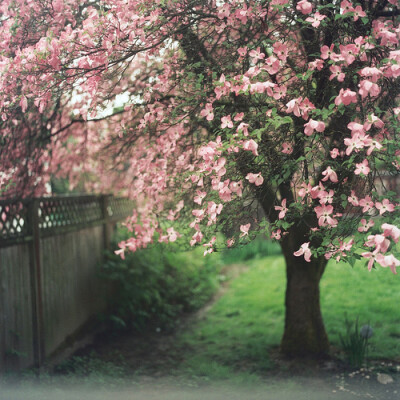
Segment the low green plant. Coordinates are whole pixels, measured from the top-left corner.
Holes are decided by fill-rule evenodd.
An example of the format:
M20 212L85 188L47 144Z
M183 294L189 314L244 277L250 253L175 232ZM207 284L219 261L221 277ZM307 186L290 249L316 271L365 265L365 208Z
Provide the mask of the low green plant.
M106 262L102 265L100 274L102 278L113 283L115 289L110 299L112 305L110 314L105 317L113 328L132 328L139 331L144 329L150 325L155 328L166 329L173 327L179 314L200 308L211 296L217 290L219 273L221 264L218 255L203 256L203 249L199 248L188 252L175 252L165 245L159 244L150 248L132 253L127 253L125 261L113 253L107 253ZM121 240L121 230L115 240Z
M61 375L85 377L93 377L95 376L100 377L121 378L125 376L126 372L122 356L117 357L113 362L100 359L93 351L91 354L84 356L74 356L62 362L56 366L54 370L55 374Z
M360 368L367 357L368 353L369 338L372 336L372 330L369 325L364 325L360 331L358 323L358 317L354 323L348 320L346 315L345 323L346 327L346 335L344 336L340 335L340 340L341 344L351 366L356 368Z

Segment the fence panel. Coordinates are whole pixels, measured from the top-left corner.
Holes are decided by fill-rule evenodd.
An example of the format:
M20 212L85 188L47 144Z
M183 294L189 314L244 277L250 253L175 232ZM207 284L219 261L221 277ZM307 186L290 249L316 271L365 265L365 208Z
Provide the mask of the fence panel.
M33 344L32 313L32 296L30 276L29 248L29 244L20 244L1 249L0 254L0 371L27 367L33 364L34 360L32 348Z
M75 332L77 328L83 325L90 316L104 310L105 306L105 295L104 290L96 275L96 268L103 255L103 226L96 226L91 228L44 238L41 242L42 268L42 292L44 331L45 357L50 356L64 340Z
M133 209L133 203L126 199L119 199L105 194L105 196L64 196L48 198L38 198L30 200L0 201L0 371L19 369L34 365L39 366L62 347L96 314L106 307L106 288L98 279L96 269L104 254L104 250L108 247L112 229L117 221L127 217Z

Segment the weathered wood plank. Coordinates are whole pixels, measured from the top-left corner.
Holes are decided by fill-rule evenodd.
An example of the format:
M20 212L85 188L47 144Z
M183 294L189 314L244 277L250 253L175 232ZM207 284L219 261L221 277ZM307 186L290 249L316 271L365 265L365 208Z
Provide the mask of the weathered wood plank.
M103 226L81 230L77 232L64 234L42 239L41 243L42 267L42 288L44 324L45 352L46 357L50 356L64 341L78 329L91 317L104 309L105 303L102 286L97 277L97 266L103 255Z
M29 247L27 243L22 245L14 246L1 249L0 254L0 371L23 368L33 364L32 314L30 277L29 268Z

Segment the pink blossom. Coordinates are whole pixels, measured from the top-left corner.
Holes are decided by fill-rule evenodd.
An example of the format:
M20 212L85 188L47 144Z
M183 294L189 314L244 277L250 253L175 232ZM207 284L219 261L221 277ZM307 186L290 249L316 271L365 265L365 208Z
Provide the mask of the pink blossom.
M357 228L359 232L367 232L370 228L374 226L374 221L372 219L368 221L365 219L361 219L360 224L361 222L361 226Z
M359 5L357 6L356 6L353 12L354 12L354 15L353 20L356 21L361 17L361 18L366 16L366 13L365 13L360 5Z
M396 267L400 265L400 261L393 256L393 254L385 255L385 256L381 254L377 254L376 259L377 262L383 267L389 267L393 273L393 274L397 274Z
M173 227L169 227L171 228L167 228L167 232L168 236L170 242L173 242L177 240L179 233L176 232Z
M370 196L366 196L366 197L360 200L359 199L359 204L362 208L363 206L362 212L364 212L364 213L368 211L374 207L374 203L371 198Z
M330 70L332 73L329 79L329 80L333 80L336 77L339 82L343 82L345 78L345 73L343 73L341 67L336 65L332 65L331 67L330 65Z
M196 231L196 233L192 236L192 240L190 241L190 245L193 246L197 243L200 243L203 238L203 233L202 235L201 231Z
M275 85L274 83L270 82L257 82L255 83L250 85L250 93L263 93L266 91L268 95L269 96L273 96L273 93L272 89Z
M117 245L120 247L119 249L114 251L115 254L120 256L122 260L126 260L125 259L126 243L125 242L121 242Z
M346 106L352 103L357 103L357 97L356 92L354 92L349 89L342 89L344 88L340 89L339 95L335 98L335 105L339 105L342 104Z
M339 154L339 150L336 148L332 149L330 152L331 158L333 158L333 159L337 158Z
M329 165L326 170L322 172L322 175L325 176L322 180L322 181L326 181L329 179L331 182L336 183L338 182L338 178L336 173L334 170L333 171Z
M272 232L270 238L273 239L280 240L282 236L281 235L281 229L279 229L277 230Z
M356 195L354 189L353 191L352 189L351 194L348 198L349 204L350 202L353 206L357 206L359 205L359 201L357 196Z
M291 144L287 142L285 142L282 144L282 148L281 152L285 154L292 154L293 150L293 148Z
M279 71L280 67L280 61L274 56L269 56L265 61L265 63L263 67L262 68L267 71L270 75L274 75L275 74Z
M234 118L234 121L239 122L240 120L241 122L244 116L244 114L242 111L241 113L237 113Z
M364 128L368 131L371 127L373 125L377 128L382 129L384 126L385 125L383 121L379 118L373 114L369 114L367 118L367 120L364 124Z
M395 243L398 243L400 236L400 229L397 227L393 225L387 223L383 223L381 227L383 230L384 236L386 237L391 236Z
M213 252L213 246L216 241L216 237L215 236L211 238L211 239L208 243L204 244L203 243L203 247L207 248L207 247L209 248L204 251L204 256Z
M228 18L230 15L230 6L228 2L226 3L225 3L221 6L218 9L218 14L217 14L219 19L221 19Z
M309 262L311 261L310 259L312 254L310 249L309 248L310 241L302 244L299 250L293 253L295 256L299 256L304 255L304 257L305 261Z
M372 140L369 135L366 134L364 130L364 126L360 124L355 122L348 123L348 128L352 130L351 138L344 138L344 144L348 147L346 150L346 155L350 155L353 150L357 151L365 147L371 146Z
M376 149L381 150L383 146L379 142L375 140L371 140L371 144L370 144L368 149L366 153L367 155L371 155L372 151Z
M340 45L340 57L348 64L346 65L351 65L355 60L356 59L355 55L356 55L358 50L356 46L353 44L349 44L347 45Z
M258 151L257 153L258 144L253 140L252 139L245 141L243 144L243 149L246 150L250 151L255 155L253 156L258 156Z
M282 200L281 205L282 206L274 206L275 210L280 211L278 218L279 216L279 219L283 219L285 216L288 210L288 208L286 206L286 202L287 202L286 198Z
M328 203L330 204L333 202L334 192L333 190L329 190L329 192L325 191L321 191L318 193L318 197L320 200L320 204L324 204Z
M244 57L247 53L247 47L240 47L242 48L238 48L238 50L237 50L240 56Z
M286 113L293 113L295 116L300 117L301 115L299 104L299 100L301 100L301 98L299 99L293 99L289 101L286 105L287 109L286 108Z
M321 190L325 190L321 182L320 184L311 188L310 193L312 199L316 199L319 198L319 192L320 194Z
M368 93L371 97L375 97L378 96L380 92L380 88L377 84L372 82L368 80L362 80L358 86L360 87L359 92L359 93L363 99L364 98L368 96Z
M333 44L329 47L325 45L321 47L321 58L325 60L331 57L332 54L334 54L333 50L334 48L334 44Z
M376 259L376 257L378 253L379 252L375 250L374 252L365 252L361 253L361 256L369 259L368 266L368 270L371 271L374 263Z
M302 198L309 194L312 188L310 184L302 183L301 187L298 192L298 195Z
M379 252L385 253L388 249L390 245L390 241L383 235L378 234L376 235L369 235L368 237L368 241L364 243L366 246L371 247L376 247L376 251Z
M337 226L338 222L336 219L332 218L331 214L333 213L333 206L331 205L325 206L327 205L320 205L322 206L315 207L314 210L316 212L318 220L318 225L321 226L326 226L328 225L333 227Z
M213 168L219 178L226 174L226 170L225 166L226 162L226 158L224 157L219 157Z
M340 4L341 9L343 10L343 14L350 13L348 12L353 12L354 9L352 3L347 0L343 0Z
M382 71L379 69L375 67L365 67L359 72L361 76L366 77L371 77L372 82L374 82L376 83L379 77L380 78L382 75Z
M377 202L375 203L375 207L379 210L379 214L381 215L385 213L386 211L391 212L393 212L395 208L396 207L392 204L390 202L388 199L385 199L381 202Z
M232 195L231 197L232 192L229 188L228 181L229 183L229 179L222 184L222 187L219 188L218 193L221 200L225 202L228 202L232 200Z
M312 23L312 26L316 28L320 25L320 23L325 17L326 19L326 15L323 15L318 12L316 12L313 17L310 17L306 18L306 21Z
M346 127L352 131L352 135L359 134L359 135L363 135L365 134L365 130L364 125L361 124L354 121L351 121Z
M304 130L305 135L310 136L313 134L314 130L315 130L318 132L322 132L325 130L325 126L324 122L320 121L316 121L312 119L310 119L308 123L304 124L305 129Z
M235 239L233 238L231 238L227 240L227 247L232 247L234 245L235 241Z
M261 60L265 58L265 54L260 51L260 47L256 47L258 48L254 50L252 50L249 52L249 56L252 57L252 62L256 64L259 60Z
M314 70L317 69L319 71L323 69L324 65L324 61L321 59L316 59L316 60L309 62L308 65L310 70Z
M22 94L19 104L22 110L22 112L25 112L28 106L27 98L23 95Z
M248 173L246 177L246 178L250 183L254 183L257 186L263 185L262 184L264 180L261 174L261 172L257 173L259 174Z
M286 61L289 49L288 51L288 49L287 45L281 42L275 42L273 45L273 51L281 61Z
M194 202L200 205L201 205L202 201L207 194L206 192L203 192L199 190L196 191L197 195L197 196L194 197Z
M307 120L308 118L308 113L313 110L315 109L315 107L313 103L307 98L303 99L300 104L301 115L303 119Z
M344 253L343 252L350 251L354 243L354 239L352 239L347 242L345 242L340 239L339 240L340 245L338 250L342 252L342 255L344 255Z
M236 132L238 132L242 131L244 136L248 136L248 127L249 125L243 122L241 122L237 128Z
M240 231L243 233L241 233L240 237L243 237L247 235L251 225L249 222L248 224L244 225L241 225L240 227Z
M277 100L281 99L281 98L285 97L287 90L286 86L282 85L278 86L276 85L273 89L273 98Z
M362 161L362 163L358 163L357 162L355 172L354 170L355 175L361 175L359 174L367 175L370 171L370 170L367 158Z
M243 186L242 181L236 182L232 181L230 184L230 189L234 194L235 192L237 196L242 197L242 192Z
M210 121L214 119L213 108L211 103L207 103L205 107L200 113L200 114L202 117L206 117L207 120Z
M302 13L303 14L310 14L312 11L313 6L312 3L311 3L306 0L301 0L301 1L297 3L296 9Z
M228 116L221 117L221 129L223 129L227 127L229 128L233 128L233 123L229 114Z

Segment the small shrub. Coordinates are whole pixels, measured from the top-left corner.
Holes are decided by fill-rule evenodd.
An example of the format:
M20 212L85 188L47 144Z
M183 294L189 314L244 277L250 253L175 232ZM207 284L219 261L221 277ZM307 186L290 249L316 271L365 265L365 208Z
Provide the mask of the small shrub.
M55 367L54 373L60 375L64 375L84 377L88 377L99 376L115 378L121 378L125 376L126 372L122 356L116 357L116 362L106 361L99 358L96 353L92 352L90 355L84 356L74 356L62 362Z
M124 261L112 252L107 254L106 261L101 268L101 276L105 279L114 283L115 289L111 298L112 308L111 314L107 316L107 321L115 328L132 328L136 330L142 330L150 325L164 329L172 328L179 313L198 309L208 300L218 287L218 276L220 265L218 255L203 256L203 249L199 248L189 252L172 252L164 245L159 244L154 247L132 253L127 253ZM121 231L116 239L121 240Z
M372 328L368 325L364 325L359 331L358 322L358 317L354 324L347 319L347 316L345 321L346 327L346 334L344 337L340 334L340 339L343 349L347 356L349 362L352 367L359 368L361 367L368 354L368 340L372 335Z

